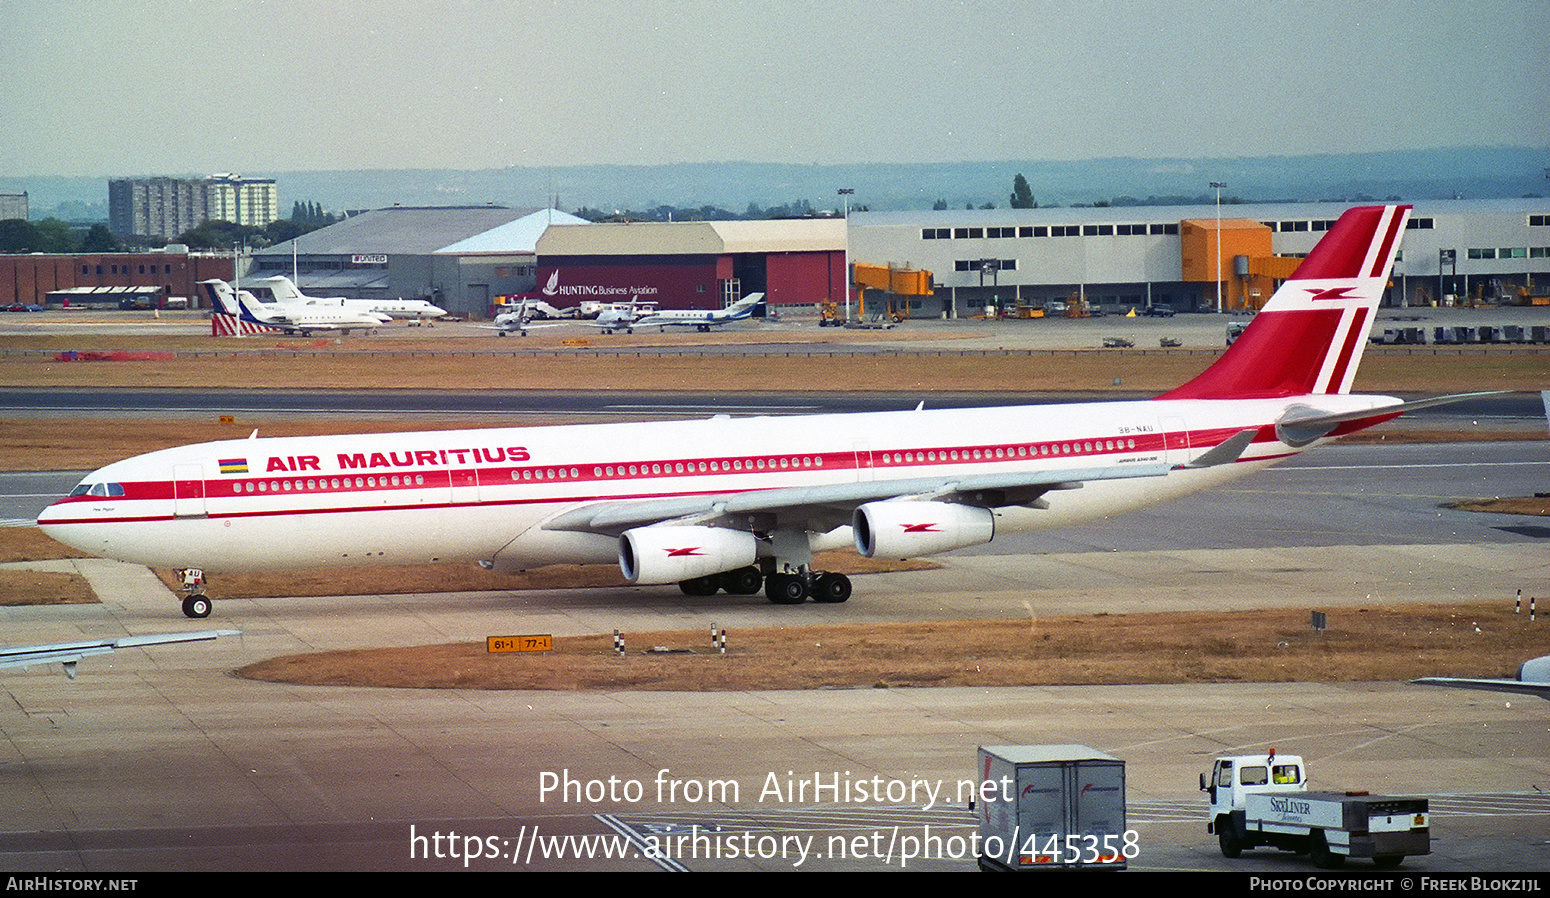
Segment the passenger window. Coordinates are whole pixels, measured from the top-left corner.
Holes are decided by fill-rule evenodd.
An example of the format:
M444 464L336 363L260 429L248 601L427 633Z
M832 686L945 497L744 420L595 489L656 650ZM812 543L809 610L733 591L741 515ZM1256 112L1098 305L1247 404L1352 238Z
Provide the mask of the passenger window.
M1240 768L1240 783L1247 786L1267 784L1267 768L1263 766L1248 766Z
M1275 784L1295 784L1301 781L1300 771L1297 765L1276 765L1272 770L1272 779Z

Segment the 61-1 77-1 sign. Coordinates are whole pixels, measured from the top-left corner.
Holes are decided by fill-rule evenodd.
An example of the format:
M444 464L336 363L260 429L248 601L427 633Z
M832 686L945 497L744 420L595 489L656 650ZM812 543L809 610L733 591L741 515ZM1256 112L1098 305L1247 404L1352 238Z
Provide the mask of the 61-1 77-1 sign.
M552 647L552 637L549 633L538 635L496 636L487 636L487 653L542 651L550 651Z

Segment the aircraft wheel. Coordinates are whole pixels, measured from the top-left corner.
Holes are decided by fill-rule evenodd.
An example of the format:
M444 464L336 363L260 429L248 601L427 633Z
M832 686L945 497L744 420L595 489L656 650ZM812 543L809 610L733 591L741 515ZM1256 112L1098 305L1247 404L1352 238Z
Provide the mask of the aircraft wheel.
M679 583L680 590L686 595L693 596L709 596L715 594L721 584L717 575L705 576L707 577L692 578Z
M1400 866L1404 859L1404 855L1381 855L1373 858L1374 865L1379 869L1394 869Z
M211 600L206 596L202 595L186 596L182 601L182 611L187 618L200 619L206 618L210 615L212 608Z
M842 603L848 600L852 593L852 587L848 577L842 574L832 573L825 573L818 576L813 585L813 597L815 601L826 603Z
M770 602L777 604L792 605L803 603L808 596L808 589L805 577L798 575L775 573L765 577L765 593Z
M726 572L719 575L721 586L727 593L735 595L751 595L757 593L764 585L764 579L762 573L758 568L750 566Z
M507 336L507 332L503 330L496 332L498 336L503 338Z

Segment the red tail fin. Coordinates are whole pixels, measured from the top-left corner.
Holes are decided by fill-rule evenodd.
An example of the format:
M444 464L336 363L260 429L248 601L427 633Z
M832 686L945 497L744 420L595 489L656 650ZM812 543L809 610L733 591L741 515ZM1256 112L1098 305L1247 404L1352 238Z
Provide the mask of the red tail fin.
M1381 297L1386 285L1411 206L1356 207L1344 213L1222 357L1198 377L1159 398L1170 399L1268 398L1319 393L1348 393Z

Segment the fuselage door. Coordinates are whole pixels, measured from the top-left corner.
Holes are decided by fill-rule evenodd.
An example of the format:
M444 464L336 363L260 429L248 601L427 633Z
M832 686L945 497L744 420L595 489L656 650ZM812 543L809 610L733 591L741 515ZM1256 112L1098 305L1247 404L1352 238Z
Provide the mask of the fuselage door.
M480 497L478 469L469 467L455 468L449 471L451 490L451 501L455 504L468 504L477 503Z
M173 473L174 507L174 517L185 517L202 516L206 514L203 466L198 464L175 465Z
M869 482L875 480L873 458L869 443L865 441L854 441L853 446L857 474L856 478L858 482Z
M1159 419L1160 436L1164 442L1165 453L1164 457L1166 462L1173 465L1183 464L1189 461L1190 453L1190 440L1185 421L1182 417L1164 416Z

